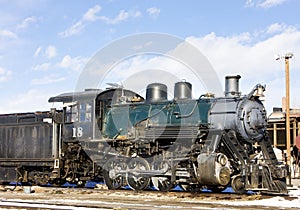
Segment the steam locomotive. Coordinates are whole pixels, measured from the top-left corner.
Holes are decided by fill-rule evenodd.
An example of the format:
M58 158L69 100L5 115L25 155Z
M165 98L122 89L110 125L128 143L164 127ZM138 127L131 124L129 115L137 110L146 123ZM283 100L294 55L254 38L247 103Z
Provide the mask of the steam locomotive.
M277 160L266 131L267 119L265 108L259 98L266 88L258 83L249 94L242 96L239 90L239 75L225 77L225 96L217 98L212 94L204 94L196 99L192 99L192 85L185 81L176 83L174 89L174 99L168 101L168 92L166 84L152 83L147 86L145 99L135 92L118 87L103 90L91 89L80 92L62 94L49 99L50 103L62 103L62 108L43 112L10 114L0 115L0 183L18 182L42 185L46 184L61 185L66 182L73 183L83 187L87 180L104 180L109 189L118 189L127 185L134 190L143 190L151 185L158 190L169 191L177 185L187 191L198 191L204 188L217 192L222 191L230 185L236 193L244 193L249 190L283 194L287 193L286 180L288 171L286 166ZM259 152L263 158L257 159Z

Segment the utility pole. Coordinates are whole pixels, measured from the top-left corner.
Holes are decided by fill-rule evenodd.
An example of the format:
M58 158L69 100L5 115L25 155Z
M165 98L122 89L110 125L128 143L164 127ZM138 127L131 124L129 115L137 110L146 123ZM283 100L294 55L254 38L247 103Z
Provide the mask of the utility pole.
M290 137L290 81L289 64L289 60L292 56L292 54L290 55L286 54L288 55L285 55L285 66L286 88L286 139L287 155L287 159L288 165L290 165L291 149L290 151L291 146Z
M277 60L284 58L285 62L285 76L286 82L285 80L286 86L286 95L285 99L286 107L286 142L287 160L287 164L290 165L291 153L291 148L290 129L290 82L289 63L289 58L290 60L293 56L293 53L288 53L283 56L277 56L276 59Z

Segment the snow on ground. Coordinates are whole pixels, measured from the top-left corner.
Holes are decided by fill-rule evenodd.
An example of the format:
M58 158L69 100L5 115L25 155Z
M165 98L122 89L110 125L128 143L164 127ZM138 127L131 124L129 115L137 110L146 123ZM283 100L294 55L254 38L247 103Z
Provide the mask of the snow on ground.
M275 196L271 198L258 200L240 201L216 201L218 202L225 205L238 206L264 206L269 207L296 208L300 208L300 188L296 188L289 190L289 196Z
M225 205L244 206L262 206L273 207L292 208L300 208L300 201L299 197L292 200L289 200L283 197L276 196L268 199L257 200L253 201L241 201L227 202L225 201L219 202Z
M253 202L249 201L245 201L240 203L235 203L233 204L242 205L255 205L262 206L275 207L292 208L299 208L300 206L300 202L299 198L294 200L286 200L285 198L281 197L272 197L274 198L260 200Z

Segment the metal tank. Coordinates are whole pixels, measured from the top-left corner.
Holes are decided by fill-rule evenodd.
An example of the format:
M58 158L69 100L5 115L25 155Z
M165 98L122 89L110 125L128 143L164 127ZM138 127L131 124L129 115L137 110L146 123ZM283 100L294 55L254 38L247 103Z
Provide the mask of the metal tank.
M177 100L184 100L191 99L192 97L192 84L188 82L184 81L179 82L175 83L174 90L174 99Z
M146 93L146 103L151 103L156 102L167 101L167 86L165 84L157 83L152 83L147 86Z

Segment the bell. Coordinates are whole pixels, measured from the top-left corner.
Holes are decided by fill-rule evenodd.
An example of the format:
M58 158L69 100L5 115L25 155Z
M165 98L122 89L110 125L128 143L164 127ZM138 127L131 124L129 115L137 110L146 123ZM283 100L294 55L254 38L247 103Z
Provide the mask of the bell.
M263 93L265 89L263 86L258 86L256 92L254 94L255 97L264 97L264 94Z

